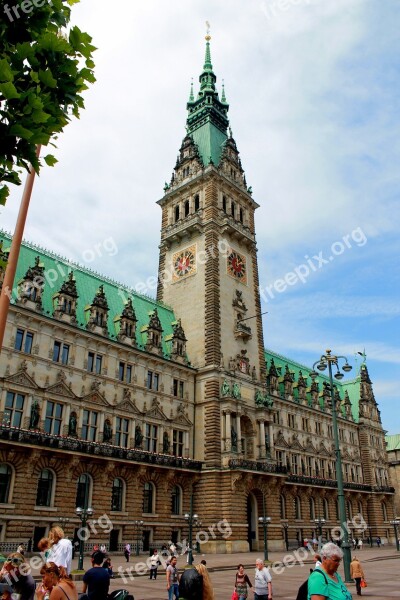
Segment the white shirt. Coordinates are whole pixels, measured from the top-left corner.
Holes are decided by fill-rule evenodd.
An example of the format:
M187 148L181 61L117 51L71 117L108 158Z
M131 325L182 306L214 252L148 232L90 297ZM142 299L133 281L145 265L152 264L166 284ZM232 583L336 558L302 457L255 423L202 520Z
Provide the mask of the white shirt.
M49 555L47 559L48 562L54 562L58 566L63 566L67 571L68 575L70 574L72 565L72 544L70 540L66 538L62 538L55 544L51 547Z
M254 587L257 595L264 595L268 593L268 583L272 581L272 579L268 568L264 567L261 570L256 567L255 574L255 582Z

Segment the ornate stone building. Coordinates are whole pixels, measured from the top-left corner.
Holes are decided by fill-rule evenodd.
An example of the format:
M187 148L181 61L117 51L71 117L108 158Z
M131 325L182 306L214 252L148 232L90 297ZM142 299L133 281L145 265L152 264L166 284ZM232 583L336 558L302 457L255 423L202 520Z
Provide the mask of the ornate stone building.
M58 518L68 518L67 533L72 537L79 524L74 508L92 505L98 515L107 514L114 525L107 541L111 550L121 548L122 543L143 538L144 546L185 539L190 500L201 519L205 552L228 552L262 548L263 534L257 518L265 514L271 517L268 534L270 548L277 548L315 536L315 518L325 518L324 537L338 524L331 411L326 377L310 378L310 369L264 348L260 303L254 214L258 206L248 185L227 116L229 107L223 90L219 97L207 37L205 62L196 98L192 87L188 104L187 134L182 143L172 178L159 202L162 218L157 302L26 242L22 248L1 359L0 378L0 543L9 545L32 537L35 543ZM374 536L390 537L389 521L393 512L393 489L389 484L384 434L366 363L353 380L336 385L348 517L361 513ZM10 243L9 236L2 234L0 282ZM104 541L104 533L94 530L91 541ZM143 532L134 527L137 520L143 521ZM231 533L218 525L224 518Z
M400 434L386 436L386 444L389 463L389 472L392 483L395 489L395 517L400 518Z

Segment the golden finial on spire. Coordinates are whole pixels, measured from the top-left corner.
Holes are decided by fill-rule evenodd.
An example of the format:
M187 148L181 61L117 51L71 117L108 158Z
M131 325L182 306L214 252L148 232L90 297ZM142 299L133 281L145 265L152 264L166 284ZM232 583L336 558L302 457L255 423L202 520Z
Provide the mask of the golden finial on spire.
M211 39L210 32L210 25L209 21L206 21L207 32L206 32L207 34L205 38L208 43Z

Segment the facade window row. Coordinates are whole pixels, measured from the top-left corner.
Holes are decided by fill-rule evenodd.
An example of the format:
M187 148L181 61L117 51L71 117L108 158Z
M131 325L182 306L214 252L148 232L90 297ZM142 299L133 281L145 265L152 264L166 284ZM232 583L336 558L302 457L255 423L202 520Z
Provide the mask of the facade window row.
M241 207L239 203L237 203L223 194L222 199L221 209L222 207L223 212L231 216L234 220L238 221L244 225L244 215L245 215L243 207Z
M197 193L193 199L188 199L183 202L176 204L173 210L174 212L174 219L175 223L182 219L187 217L195 212L199 211L200 207L200 197Z
M36 498L35 503L36 507L54 507L57 475L50 469L42 469L38 476L36 486ZM90 474L84 472L76 481L76 490L75 507L86 508L91 506L93 497L93 480ZM9 504L12 500L12 492L15 474L12 466L3 462L0 466L0 504ZM114 512L121 512L126 510L127 486L125 481L118 477L113 479L111 489L110 510ZM143 502L142 509L144 514L152 514L156 513L157 487L153 482L146 482L143 486ZM171 515L182 515L183 493L181 486L175 485L171 491L170 499Z

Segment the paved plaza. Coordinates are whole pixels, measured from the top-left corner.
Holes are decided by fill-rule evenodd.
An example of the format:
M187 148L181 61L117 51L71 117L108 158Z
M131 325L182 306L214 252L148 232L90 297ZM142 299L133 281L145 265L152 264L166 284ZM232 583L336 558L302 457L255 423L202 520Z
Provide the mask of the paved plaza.
M362 593L369 599L388 600L394 598L400 598L400 555L393 546L385 548L367 548L355 553L362 562L368 586ZM236 568L238 563L243 563L253 584L254 578L254 564L260 553L241 553L237 554L201 555L195 556L195 564L203 558L207 560L207 566L209 570L215 593L215 600L230 600L233 589ZM280 567L276 568L272 573L273 579L273 593L274 599L279 598L283 600L295 600L298 588L308 576L309 570L313 563L311 555L303 565L296 564L292 566L282 567L282 561L285 557L293 556L293 553L272 552L269 556L272 563L280 563ZM149 580L148 574L139 575L133 570L134 579L124 584L121 578L112 581L111 589L126 588L134 595L135 600L167 600L165 570L161 567L158 572L157 581ZM124 558L117 556L111 558L116 572L119 566L135 568L137 562L144 563L148 557L142 554L140 557L132 556L128 566ZM186 565L186 556L178 558L178 568L183 569ZM354 584L350 584L349 589L356 597ZM85 569L89 568L90 564L89 558L85 558ZM82 589L82 583L78 583L78 590ZM286 561L286 564L290 564L290 559ZM249 600L253 599L250 592ZM341 572L343 576L343 566Z

